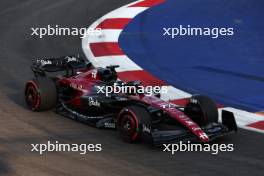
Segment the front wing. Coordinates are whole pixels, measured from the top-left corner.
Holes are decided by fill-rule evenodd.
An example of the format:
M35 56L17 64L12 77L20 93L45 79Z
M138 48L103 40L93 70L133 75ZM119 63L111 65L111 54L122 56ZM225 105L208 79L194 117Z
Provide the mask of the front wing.
M182 128L178 130L162 131L153 131L151 132L152 140L153 145L158 146L165 144L173 143L186 142L190 141L191 142L201 142L199 138L197 136L190 132L190 130L183 128ZM237 131L237 127L235 119L233 113L228 111L223 110L222 113L222 123L211 123L203 127L201 127L204 132L206 133L209 138L209 142L215 139L226 135L231 134Z

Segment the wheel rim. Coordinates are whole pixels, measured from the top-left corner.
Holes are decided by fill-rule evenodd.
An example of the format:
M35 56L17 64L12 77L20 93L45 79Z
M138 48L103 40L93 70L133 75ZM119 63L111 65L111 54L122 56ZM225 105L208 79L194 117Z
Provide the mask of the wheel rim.
M129 141L134 141L137 135L137 131L136 128L137 128L135 120L133 116L134 115L128 114L124 114L122 117L121 122L119 126L120 126L120 132L123 137Z
M31 107L33 110L37 108L39 104L40 100L40 98L37 90L34 86L30 85L30 87L29 85L26 91L26 101L29 107Z

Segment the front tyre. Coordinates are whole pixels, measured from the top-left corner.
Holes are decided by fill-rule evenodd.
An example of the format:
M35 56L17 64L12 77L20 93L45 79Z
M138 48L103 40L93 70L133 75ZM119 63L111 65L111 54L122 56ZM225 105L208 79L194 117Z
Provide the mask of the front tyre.
M55 107L55 106L57 102L57 92L55 84L53 80L49 78L43 77L39 77L38 79L34 79L27 82L25 88L25 100L29 108L33 111L40 111L49 110Z
M151 117L147 110L145 108L137 106L130 106L121 110L118 116L117 121L117 130L120 136L125 142L129 142L130 143L138 141L142 135L144 130L150 132Z
M214 122L218 122L218 111L216 105L213 100L205 96L199 95L195 95L191 97L189 102L186 106L184 110L185 114L189 116L193 121L202 126Z

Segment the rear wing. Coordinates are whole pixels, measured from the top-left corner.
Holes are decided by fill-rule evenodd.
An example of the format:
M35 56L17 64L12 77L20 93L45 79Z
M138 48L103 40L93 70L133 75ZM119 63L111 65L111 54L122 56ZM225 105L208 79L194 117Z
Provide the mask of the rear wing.
M89 62L78 54L79 55L64 56L57 58L42 59L38 59L32 64L31 69L35 75L36 76L40 75L41 76L46 76L47 73L58 72L65 72L65 76L68 77L73 76L75 73L77 69L82 69L89 68L91 65L91 63Z

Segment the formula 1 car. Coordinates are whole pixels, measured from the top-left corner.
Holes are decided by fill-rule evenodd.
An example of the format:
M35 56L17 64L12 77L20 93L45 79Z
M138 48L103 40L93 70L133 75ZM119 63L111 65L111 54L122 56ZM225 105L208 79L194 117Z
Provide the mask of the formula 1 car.
M194 95L189 98L185 106L178 106L159 98L159 94L146 95L144 92L114 93L106 95L103 90L107 86L112 86L117 84L123 86L134 86L134 91L141 84L139 81L123 82L119 80L116 71L117 65L111 65L104 68L96 68L89 62L82 57L78 56L67 56L63 57L50 59L38 59L31 67L34 74L35 78L27 82L25 88L25 100L30 109L34 111L54 110L58 113L76 120L86 122L98 128L109 128L116 129L123 140L127 142L132 142L145 140L157 146L168 143L187 142L187 141L200 142L208 142L214 139L237 131L237 125L233 113L228 111L222 110L221 124L218 118L218 110L215 104L210 98L200 95Z

